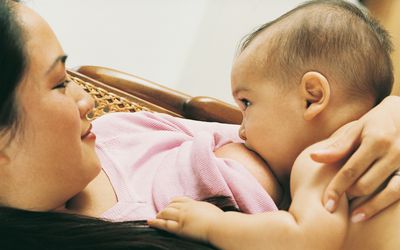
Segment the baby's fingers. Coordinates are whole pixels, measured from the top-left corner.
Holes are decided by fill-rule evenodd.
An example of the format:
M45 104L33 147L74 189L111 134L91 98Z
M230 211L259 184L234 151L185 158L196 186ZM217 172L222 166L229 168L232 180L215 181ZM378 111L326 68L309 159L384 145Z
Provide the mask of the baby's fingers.
M179 208L175 206L174 205L173 203L166 208L158 213L156 216L157 220L158 219L170 220L179 221Z
M171 204L174 203L184 203L193 201L194 200L190 198L185 196L178 196L173 198L172 197Z
M179 218L179 210L173 206L169 205L168 207L161 211L157 214L156 219L150 219L147 221L149 226L159 229L167 231L172 233L176 233L179 232L179 222L178 224Z
M166 231L172 233L178 233L180 228L178 222L173 220L161 219L158 218L154 219L149 219L147 222L149 226L155 228Z
M355 209L352 213L351 219L354 223L367 220L368 219L375 215L399 200L400 198L400 172L398 171L390 180L387 186L379 193L368 201L364 203L360 206Z

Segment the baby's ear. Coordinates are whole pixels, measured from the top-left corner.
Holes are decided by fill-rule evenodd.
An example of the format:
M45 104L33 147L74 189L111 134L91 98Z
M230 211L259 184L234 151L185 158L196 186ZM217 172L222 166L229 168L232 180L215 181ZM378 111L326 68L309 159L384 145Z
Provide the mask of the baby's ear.
M314 71L309 71L304 74L301 80L301 85L300 85L302 96L305 102L306 108L304 112L304 119L308 121L312 120L314 118L324 110L327 106L329 102L330 98L330 86L328 81L325 76L318 72Z

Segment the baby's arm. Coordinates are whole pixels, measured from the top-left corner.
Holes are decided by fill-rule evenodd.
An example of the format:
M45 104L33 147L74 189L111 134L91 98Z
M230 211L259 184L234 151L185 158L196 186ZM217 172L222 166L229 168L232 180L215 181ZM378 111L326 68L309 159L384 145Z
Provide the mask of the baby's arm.
M208 203L195 201L188 198L177 198L164 210L158 214L157 219L148 221L150 225L180 235L208 242L222 249L339 249L346 235L347 221L347 199L341 198L338 211L332 214L326 211L321 202L322 194L329 181L336 172L336 168L332 167L326 168L310 159L309 152L315 147L310 147L299 156L293 167L291 184L293 201L288 212L280 211L250 215L234 212L223 212L218 208Z

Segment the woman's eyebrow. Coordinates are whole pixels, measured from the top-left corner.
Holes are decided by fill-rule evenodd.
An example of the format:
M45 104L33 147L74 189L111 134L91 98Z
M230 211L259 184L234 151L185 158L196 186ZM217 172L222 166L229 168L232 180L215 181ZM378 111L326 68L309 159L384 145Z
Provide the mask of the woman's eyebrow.
M58 56L54 61L47 71L46 70L46 75L50 73L60 61L63 64L65 64L66 60L67 60L68 56L64 54L65 55Z

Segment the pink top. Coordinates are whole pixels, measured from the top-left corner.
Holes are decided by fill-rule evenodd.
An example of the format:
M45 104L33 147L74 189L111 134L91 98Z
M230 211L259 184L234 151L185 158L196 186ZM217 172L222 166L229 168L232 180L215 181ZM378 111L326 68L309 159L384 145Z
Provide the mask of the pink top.
M112 113L96 119L93 123L93 130L97 137L96 142L96 149L103 168L110 179L118 200L117 204L103 213L101 217L115 221L136 220L141 220L155 217L156 213L165 207L174 196L188 196L198 200L219 196L230 196L238 208L245 213L256 213L277 210L276 206L268 194L246 168L234 160L218 158L212 153L215 149L229 142L242 142L238 135L238 126L211 122L203 122L173 117L165 114L144 112L134 113Z

